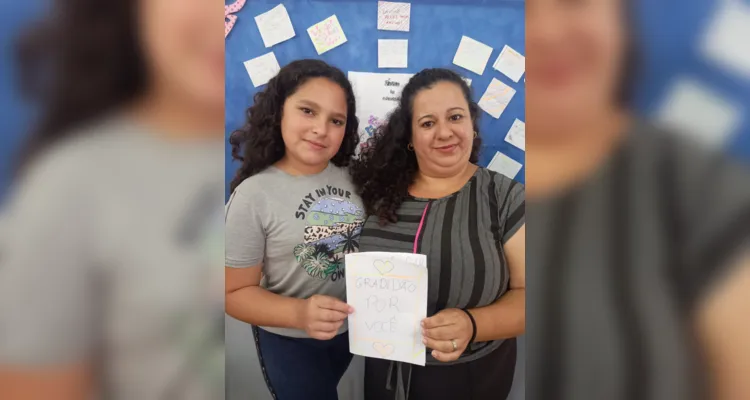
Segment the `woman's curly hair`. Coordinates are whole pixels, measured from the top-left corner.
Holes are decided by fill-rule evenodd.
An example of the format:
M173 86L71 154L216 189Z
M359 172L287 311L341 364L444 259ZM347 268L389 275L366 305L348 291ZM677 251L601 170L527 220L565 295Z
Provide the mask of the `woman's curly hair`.
M334 165L342 167L348 166L359 142L358 125L353 89L345 74L340 70L320 60L306 59L294 61L283 67L277 75L269 81L267 88L254 96L254 104L247 109L247 123L231 134L229 141L232 147L232 158L243 162L230 184L230 192L234 191L244 180L260 172L283 158L286 151L281 132L282 113L286 99L297 91L309 79L319 77L325 78L339 85L344 90L347 106L347 118L344 137L340 148L331 161Z
M412 138L413 103L415 97L420 91L431 88L439 82L452 82L460 87L468 104L474 131L478 133L474 139L469 161L473 163L478 162L481 143L478 121L479 111L478 105L471 99L471 90L461 76L448 69L437 68L423 70L412 77L402 91L399 105L389 116L387 122L378 128L361 153L360 158L354 162L350 169L353 179L369 215L377 216L381 225L397 222L396 211L408 195L408 189L415 179L418 168L416 154L407 148Z

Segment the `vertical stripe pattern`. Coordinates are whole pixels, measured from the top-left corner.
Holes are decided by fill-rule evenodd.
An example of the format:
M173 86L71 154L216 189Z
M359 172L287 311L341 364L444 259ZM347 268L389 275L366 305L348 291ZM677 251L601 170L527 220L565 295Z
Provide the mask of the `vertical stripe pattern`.
M550 400L708 399L711 376L704 361L705 349L695 333L695 313L710 289L716 289L716 278L731 273L729 260L742 254L750 243L750 175L746 166L726 160L720 161L707 150L642 121L635 121L631 131L599 168L561 193L529 202L527 269L528 273L527 320L527 400ZM515 218L511 210L504 223L511 223Z
M366 221L360 241L360 251L380 251L413 252L415 244L419 253L427 255L428 277L428 317L448 308L474 308L488 305L494 302L508 290L510 274L502 247L505 240L513 235L525 222L523 185L490 170L480 168L462 189L452 195L437 199L406 198L397 212L398 222L381 227L373 217ZM478 359L498 348L502 340L473 344L461 358L451 363L461 363ZM428 355L427 360L428 365L439 363ZM514 216L514 224L508 224L508 216Z

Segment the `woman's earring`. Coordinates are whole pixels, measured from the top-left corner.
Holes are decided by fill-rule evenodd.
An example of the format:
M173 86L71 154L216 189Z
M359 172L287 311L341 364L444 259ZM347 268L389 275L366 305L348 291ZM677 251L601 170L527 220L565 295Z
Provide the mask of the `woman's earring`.
M475 130L474 132L474 138L477 138L478 136L478 134Z
M407 148L411 151L415 150L414 149L413 145L410 142L407 146Z

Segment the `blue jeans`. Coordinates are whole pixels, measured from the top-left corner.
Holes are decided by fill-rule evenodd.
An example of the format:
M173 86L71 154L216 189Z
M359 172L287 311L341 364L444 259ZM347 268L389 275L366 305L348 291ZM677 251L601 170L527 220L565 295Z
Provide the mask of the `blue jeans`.
M337 389L338 383L348 367L352 358L349 348L348 332L341 334L330 340L324 341L307 338L294 338L278 335L253 326L253 332L264 377L274 399L279 400L338 400Z

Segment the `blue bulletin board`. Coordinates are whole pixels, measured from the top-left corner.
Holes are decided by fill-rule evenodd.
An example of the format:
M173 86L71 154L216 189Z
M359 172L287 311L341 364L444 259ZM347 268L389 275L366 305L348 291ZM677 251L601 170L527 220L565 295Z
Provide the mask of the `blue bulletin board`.
M471 0L458 2L441 0L411 0L410 32L385 31L377 29L378 2L374 0L323 1L303 0L254 0L248 2L235 14L238 18L226 41L226 80L225 133L227 137L245 122L246 109L251 105L253 95L266 86L254 87L244 66L244 62L272 51L282 67L293 60L305 58L316 58L324 60L346 72L415 73L425 68L434 67L449 68L472 80L473 99L478 102L493 77L514 88L517 92L498 120L482 110L480 118L480 128L484 141L479 164L486 167L498 150L523 165L525 156L522 150L505 141L505 137L516 118L525 122L525 92L523 79L517 83L491 67L505 44L525 55L524 39L525 7L524 1ZM283 3L289 14L296 36L269 48L265 47L254 17L270 10ZM494 48L482 76L452 64L453 58L464 34ZM348 42L318 56L307 32L307 28L335 14L338 18ZM408 39L408 68L378 68L378 39ZM227 144L226 179L230 180L239 164L231 161L230 150ZM525 182L523 167L515 178L519 181ZM227 5L235 0L226 0Z
M747 57L750 51L747 41L750 37L750 0L704 0L696 1L668 0L657 1L645 0L636 0L637 39L641 56L641 65L637 75L636 107L641 113L659 120L666 104L680 101L674 97L675 87L685 82L700 89L698 95L710 97L706 103L678 109L674 119L679 132L692 126L702 127L705 120L718 119L731 120L726 129L707 130L707 134L715 136L715 146L724 149L731 155L750 162L750 64ZM731 109L730 117L712 111L715 107ZM733 25L725 18L727 14L735 16ZM711 54L724 52L725 56L718 59ZM709 37L719 38L712 42Z

